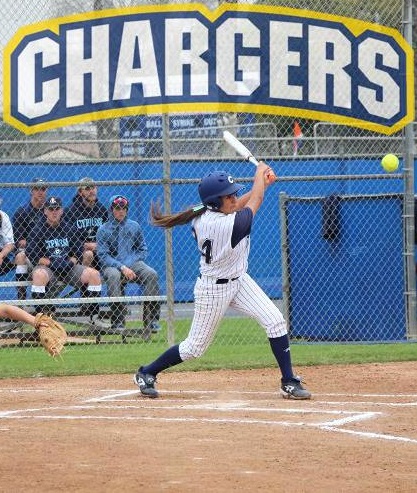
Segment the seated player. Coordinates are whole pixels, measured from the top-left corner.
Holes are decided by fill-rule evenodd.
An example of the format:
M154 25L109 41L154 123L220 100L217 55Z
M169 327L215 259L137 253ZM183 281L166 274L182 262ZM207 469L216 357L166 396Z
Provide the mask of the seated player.
M90 266L100 270L99 261L96 252L97 247L96 238L97 229L108 219L107 207L98 200L97 195L98 190L92 178L86 177L80 180L76 195L74 197L71 205L66 211L66 220L73 225L82 239L83 243L83 253L82 264L86 266Z
M129 282L135 282L144 287L144 295L153 296L159 295L159 282L157 272L145 263L147 248L139 223L128 218L129 200L120 194L110 198L109 220L100 227L97 233L97 250L102 268L103 276L107 283L109 296L123 296L123 286ZM152 333L159 332L160 302L148 301L143 304L143 323L144 327L143 336L146 341ZM113 328L123 331L125 327L125 312L123 303L112 303L111 310L111 323Z
M18 207L14 215L12 220L17 250L15 257L16 270L15 281L27 281L29 278L29 274L33 267L28 260L25 251L28 240L30 236L30 232L39 219L44 217L44 205L48 188L42 178L33 178L30 190L30 200L26 205ZM17 289L17 297L20 301L26 299L26 286L19 286Z
M80 289L85 287L85 291L81 291L81 296L97 297L101 295L101 281L100 274L97 270L90 267L86 267L81 264L83 246L80 238L76 231L63 218L62 200L58 197L49 197L45 203L44 208L45 219L39 222L32 231L31 240L28 244L26 253L34 268L32 274L32 286L31 290L33 299L43 299L57 296L62 287L58 285L59 281ZM94 324L99 313L99 303L88 303L83 308L83 314L88 316ZM40 304L34 309L37 313L46 311Z

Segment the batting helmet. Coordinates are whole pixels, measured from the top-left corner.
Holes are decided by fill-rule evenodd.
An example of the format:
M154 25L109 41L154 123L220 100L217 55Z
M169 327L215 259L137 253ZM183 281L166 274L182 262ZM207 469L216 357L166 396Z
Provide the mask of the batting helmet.
M203 178L199 184L198 189L201 200L204 205L216 210L218 210L221 206L221 197L233 194L245 188L243 185L239 185L235 183L233 177L224 171L214 171Z

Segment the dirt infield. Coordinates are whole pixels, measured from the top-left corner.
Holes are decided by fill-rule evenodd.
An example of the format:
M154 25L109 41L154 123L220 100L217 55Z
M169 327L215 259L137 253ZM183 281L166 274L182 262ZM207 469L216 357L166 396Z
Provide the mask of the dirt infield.
M256 491L287 492L372 492L377 491L406 492L417 491L417 390L416 385L417 363L411 363L297 368L315 395L312 401L286 401L277 394L277 370L225 371L189 373L168 372L159 376L160 399L152 400L140 397L129 375L82 377L0 380L0 491L49 492L63 490L67 492L252 492Z

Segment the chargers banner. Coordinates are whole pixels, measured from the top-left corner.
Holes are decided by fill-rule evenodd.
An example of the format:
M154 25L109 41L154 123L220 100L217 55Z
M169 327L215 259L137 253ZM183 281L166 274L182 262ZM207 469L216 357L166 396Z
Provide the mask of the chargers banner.
M398 31L376 24L310 11L268 6L225 4L213 12L199 4L140 7L100 11L54 19L20 28L4 50L4 120L28 134L80 122L139 114L202 112L241 112L271 114L308 118L352 125L387 134L394 133L413 120L414 94L413 52Z

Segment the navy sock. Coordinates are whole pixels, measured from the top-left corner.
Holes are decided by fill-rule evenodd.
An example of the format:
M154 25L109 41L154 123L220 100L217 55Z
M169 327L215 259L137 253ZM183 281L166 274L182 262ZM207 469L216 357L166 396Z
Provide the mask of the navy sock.
M291 380L294 377L292 367L290 350L290 346L288 334L285 334L284 336L273 338L269 338L270 345L273 353L276 359L282 374L282 380L285 381Z
M140 371L143 373L150 374L156 376L160 372L172 366L175 366L183 361L180 356L179 351L179 344L173 346L166 351L161 355L153 362L151 364L141 367Z
M25 300L27 295L27 290L26 286L18 286L17 289L17 296L18 300ZM28 279L28 274L26 273L16 273L15 276L15 280L18 281L27 281Z

